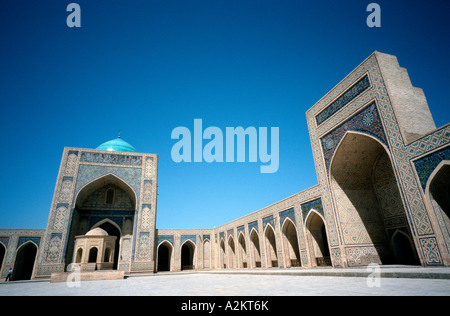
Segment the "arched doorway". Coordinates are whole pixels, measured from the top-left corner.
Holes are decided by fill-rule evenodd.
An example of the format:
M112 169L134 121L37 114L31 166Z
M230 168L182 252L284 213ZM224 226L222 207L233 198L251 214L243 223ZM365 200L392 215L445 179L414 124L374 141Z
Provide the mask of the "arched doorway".
M226 258L225 243L223 239L221 239L220 244L220 251L219 256L220 264L220 268L222 268L226 269L227 267Z
M386 264L398 263L396 259L398 248L393 249L390 240L395 231L399 229L406 232L410 239L410 234L407 217L390 158L384 146L374 138L363 134L348 132L343 138L335 152L330 167L330 184L344 243L352 254L347 257L349 266L356 266L367 265L371 263ZM396 223L387 226L385 222ZM401 245L410 248L405 242ZM402 250L416 252L414 249Z
M126 236L131 236L133 233L134 220L136 205L136 195L132 188L126 182L114 175L109 174L93 181L84 186L77 194L70 227L70 232L67 245L66 260L66 265L76 261L76 255L74 247L76 236L84 235L89 231L95 228L99 227L106 231L108 235L117 237L114 245L113 269L117 269L119 264L119 259L121 255L121 237ZM113 251L111 248L111 255Z
M239 266L238 267L242 268L246 268L248 267L248 263L246 245L245 238L242 232L239 235L238 244L238 248L239 250L238 255L240 262Z
M195 245L189 240L182 245L181 252L181 270L191 270L195 269L194 260L195 249Z
M3 268L3 264L6 252L6 248L2 242L0 242L0 274Z
M306 230L307 237L306 238L310 254L311 261L314 266L331 266L331 262L325 226L322 218L318 213L313 210L311 210L307 217L305 222Z
M97 261L98 252L98 248L94 247L92 247L89 251L88 263L96 263Z
M172 248L171 244L165 241L158 246L157 260L158 260L157 270L158 272L167 271L171 271L171 264Z
M83 253L83 249L81 248L80 247L77 251L76 257L75 259L75 263L81 263Z
M285 252L286 264L287 267L299 267L301 266L299 250L298 241L298 237L295 225L294 226L293 222L287 217L283 225L282 232Z
M94 225L91 229L97 228L98 227L104 230L108 233L109 236L115 236L116 238L114 248L113 269L117 269L119 256L120 240L121 234L120 230L117 225L117 224L113 223L110 219L105 219Z
M427 197L432 206L434 210L437 221L439 223L444 236L448 241L446 242L450 244L450 238L447 236L450 236L450 161L444 161L439 165L437 166L435 170L430 177L427 187Z
M38 247L32 242L27 242L21 246L17 251L13 271L12 280L29 280L31 279L35 263Z
M267 267L278 267L277 249L276 246L275 234L273 229L271 225L267 224L265 231L265 246L267 262L266 263Z
M258 234L255 229L252 229L250 236L251 258L252 256L253 260L253 267L257 268L261 268L261 260L260 243Z
M228 240L228 250L229 248L228 255L228 261L229 259L228 266L230 268L235 268L236 256L235 245L234 240L232 236L230 236Z
M418 259L416 253L412 251L413 247L413 243L409 236L402 231L397 230L394 234L391 241L394 254L396 258L396 263L400 264L409 265L417 265Z

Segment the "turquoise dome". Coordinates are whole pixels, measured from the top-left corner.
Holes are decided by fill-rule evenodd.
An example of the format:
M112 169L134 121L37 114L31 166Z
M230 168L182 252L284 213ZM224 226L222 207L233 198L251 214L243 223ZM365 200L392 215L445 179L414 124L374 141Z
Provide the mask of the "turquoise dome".
M119 137L119 138L108 141L100 145L95 149L99 150L115 151L130 152L137 152L137 150L131 145Z

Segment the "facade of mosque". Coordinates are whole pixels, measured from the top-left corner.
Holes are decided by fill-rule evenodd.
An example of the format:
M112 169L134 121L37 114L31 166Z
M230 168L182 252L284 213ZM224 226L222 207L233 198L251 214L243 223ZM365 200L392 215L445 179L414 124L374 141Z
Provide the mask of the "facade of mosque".
M156 229L158 155L138 153L135 148L120 138L105 143L94 149L68 147L64 149L46 230L0 230L0 252L1 276L5 277L10 267L14 269L13 279L43 278L66 270L69 263L80 263L87 269L114 269L129 273L210 269L252 269L330 266L346 268L371 264L402 264L422 266L450 266L450 124L436 128L423 91L412 86L406 69L400 67L395 56L374 52L362 63L306 112L318 180L318 184L255 212L213 229Z

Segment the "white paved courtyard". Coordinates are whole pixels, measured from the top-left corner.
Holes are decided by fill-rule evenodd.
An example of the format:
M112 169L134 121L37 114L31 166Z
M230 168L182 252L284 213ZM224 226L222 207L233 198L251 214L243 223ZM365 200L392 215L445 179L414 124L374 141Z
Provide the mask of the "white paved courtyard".
M380 278L378 284L369 281L370 287L366 277L288 275L275 273L265 274L240 274L230 273L220 274L198 273L170 273L144 276L135 276L120 280L96 281L83 281L76 286L70 287L65 283L52 283L48 281L14 282L0 284L0 296L21 295L29 296L54 295L72 296L83 295L118 295L122 296L131 295L171 296L297 296L310 295L314 296L327 295L351 296L362 295L381 295L385 296L400 295L412 296L417 295L450 295L450 279L394 278Z

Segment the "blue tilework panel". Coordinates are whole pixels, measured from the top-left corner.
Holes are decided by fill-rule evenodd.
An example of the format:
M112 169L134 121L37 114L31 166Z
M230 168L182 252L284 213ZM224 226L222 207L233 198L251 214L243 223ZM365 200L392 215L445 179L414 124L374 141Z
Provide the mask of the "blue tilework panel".
M433 171L438 166L441 161L446 160L450 160L450 146L441 149L426 156L414 161L414 165L418 175L422 187L425 192L425 190L428 179Z
M7 248L8 246L10 237L0 237L0 242Z
M271 215L262 219L263 225L263 229L264 231L267 225L268 224L269 224L273 227L271 228L275 228L273 216Z
M324 216L322 202L321 198L317 198L319 199L316 199L301 205L303 221L307 220L306 219L306 217L310 210L313 209L319 213L323 216Z
M370 81L367 75L362 78L346 91L339 97L318 114L317 114L315 118L318 126L321 124L341 109L347 104L357 97L363 92L370 87Z
M181 238L181 246L185 241L190 240L195 244L196 244L196 236L194 235L182 235Z
M332 131L321 137L321 141L327 170L329 170L330 161L339 143L342 139L347 131L356 131L371 135L387 146L387 141L376 105L375 101L373 101L361 111L332 130Z
M79 166L75 195L76 196L82 187L90 182L108 174L112 174L118 177L124 181L133 188L135 192L138 199L139 199L140 194L141 176L142 170L139 168L113 167L102 166L84 165ZM136 201L138 206L139 202L140 201Z
M294 208L290 208L290 209L283 211L279 213L280 221L281 225L283 224L286 218L288 218L292 220L294 224L296 224L295 217Z
M142 157L138 156L131 156L114 154L110 154L86 152L82 152L80 160L83 162L101 163L114 164L127 165L142 166Z
M248 224L248 230L250 234L252 230L253 228L257 231L255 232L259 232L258 229L258 222L256 221L254 221Z
M173 247L174 244L174 236L172 235L158 235L158 245L165 241L169 242Z
M18 248L25 243L29 241L30 241L34 242L39 248L40 242L41 237L19 237L17 247Z
M97 223L106 218L107 218L117 224L121 231L123 228L123 224L125 220L129 220L133 221L135 211L117 210L77 210L80 215L80 220L86 220L89 224L89 228L93 227Z

